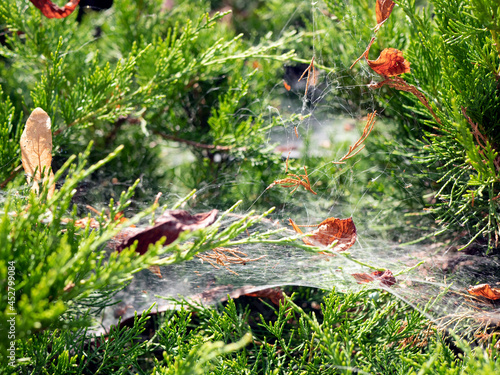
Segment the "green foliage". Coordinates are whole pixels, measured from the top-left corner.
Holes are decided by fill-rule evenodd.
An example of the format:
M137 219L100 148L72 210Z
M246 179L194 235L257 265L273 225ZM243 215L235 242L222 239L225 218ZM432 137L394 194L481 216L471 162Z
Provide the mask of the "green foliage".
M275 315L255 317L255 312L230 300L222 311L187 305L151 323L147 311L127 325L118 324L105 335L92 334L88 326L134 274L151 266L182 262L217 247L263 244L291 245L311 251L320 251L281 234L283 229L260 232L251 228L272 213L276 203L294 213L310 198L320 213L351 199L364 206L359 211L390 209L413 210L425 207L437 224L434 229L454 236L465 228L470 233L464 245L484 242L490 249L497 245L499 230L500 156L498 78L500 73L498 8L486 0L434 0L419 8L413 0L401 0L378 34L369 56L374 59L384 47L403 49L413 71L404 78L425 94L439 118L438 122L413 95L385 88L373 93L366 85L374 76L363 62L350 69L372 37L375 18L373 1L284 2L279 0L234 2L234 14L214 11L224 4L217 1L179 1L167 12L164 1L117 0L110 11L87 15L77 24L75 15L59 20L48 20L27 0L7 0L0 2L0 185L3 190L0 199L0 288L12 293L0 296L0 349L3 359L10 344L4 322L15 314L17 371L21 373L87 374L92 373L222 374L239 373L257 374L412 373L452 374L496 372L495 345L473 349L459 339L445 340L420 313L386 294L370 291L346 294L331 292L322 302L321 309L306 309L288 299L277 308L266 306ZM133 246L119 253L111 251L106 244L126 226L150 221L158 206L145 208L159 190L183 197L194 188L199 188L195 203L225 210L213 226L181 235L167 247L158 242L140 257ZM328 150L324 156L309 156L310 139L308 111L326 120L341 113L359 118L376 109L385 116L366 143L371 156L349 161L344 169L332 164L336 150ZM46 187L39 198L22 183L19 140L25 119L34 107L41 107L52 117L57 191L49 200ZM321 200L299 190L293 203L286 189L266 189L284 174L285 164L270 141L270 130L291 131L297 125L306 146L300 159L287 161L286 172L301 174L305 164ZM309 63L313 55L322 80L307 98L295 89L290 110L282 101L284 64ZM98 228L76 226L86 203L110 203L97 218ZM128 208L137 213L124 225L108 218ZM261 216L252 211L237 217L232 211L255 204L265 207ZM118 194L121 184L129 189Z
M20 344L20 350L24 356L33 358L32 363L20 367L22 373L54 373L58 374L115 373L198 374L210 373L223 374L257 374L264 373L297 374L379 373L386 374L442 374L495 373L497 366L495 358L496 350L492 345L487 349L493 352L488 356L486 349L472 348L458 338L452 343L443 339L421 314L393 300L388 294L368 291L351 294L343 294L332 291L325 296L319 309L305 311L290 299L278 307L264 306L274 312L266 317L251 311L251 305L245 305L238 301L229 300L223 309L207 308L187 304L156 317L153 322L147 315L149 310L125 325L113 327L105 338L93 335L83 328L73 332L66 330L46 331ZM152 328L155 332L152 336L144 334ZM262 312L264 305L258 308Z
M500 112L500 102L498 98L498 67L500 63L499 54L494 42L496 25L488 19L495 10L493 3L487 6L483 1L471 1L466 2L432 1L434 18L430 19L428 10L418 10L413 1L405 1L400 4L411 22L410 28L412 33L408 50L409 60L422 62L412 65L413 74L409 81L420 86L422 91L428 95L428 100L436 105L442 124L427 120L421 128L422 136L415 154L428 169L427 175L436 176L432 193L435 203L428 206L442 228L449 229L448 233L456 232L465 227L469 233L466 243L460 244L465 247L474 241L485 242L489 248L498 247L499 222L497 197L500 192L498 145L500 141L497 120ZM415 107L422 107L411 97ZM421 113L429 113L422 109Z

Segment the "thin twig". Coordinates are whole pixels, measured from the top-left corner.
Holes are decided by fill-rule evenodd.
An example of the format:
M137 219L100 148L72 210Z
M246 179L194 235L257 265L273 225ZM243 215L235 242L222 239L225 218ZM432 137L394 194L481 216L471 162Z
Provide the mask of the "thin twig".
M363 143L368 136L374 128L376 112L375 110L373 113L368 115L368 119L361 136L356 142L355 144L349 147L349 151L337 162L331 162L334 164L344 164L344 161L358 154L365 146Z
M4 188L8 183L9 182L22 170L22 164L18 165L4 181L0 183L0 188Z
M159 131L154 131L154 133L162 137L162 138L182 143L198 148L210 150L223 151L237 150L238 151L246 151L246 147L242 147L235 149L231 146L226 146L214 145L204 144L197 142L180 138L172 135L169 135Z
M482 134L479 128L478 124L474 123L471 119L466 113L466 108L462 107L462 113L468 122L471 126L472 130L472 132L477 142L481 149L480 151L479 149L480 154L484 156L484 151L486 148L488 144L490 144L486 136ZM495 166L496 170L500 172L500 157L498 154L497 156L493 162Z
M372 89L380 88L385 85L389 86L402 91L409 92L415 95L419 100L430 112L438 124L442 125L441 121L434 112L430 106L425 96L414 86L409 84L400 77L395 76L388 78L383 81L376 83L368 85L369 88Z
M368 59L368 54L370 49L376 38L374 37L373 37L365 50L361 56L355 60L353 64L350 67L351 70L357 63L358 62L364 57L366 58L364 59Z
M308 89L311 84L314 86L316 85L317 81L316 77L316 73L314 65L314 61L315 57L313 56L310 64L307 68L302 74L300 78L298 80L299 83L307 72L307 77L305 93L304 96L307 96ZM311 76L312 78L312 83L311 80Z

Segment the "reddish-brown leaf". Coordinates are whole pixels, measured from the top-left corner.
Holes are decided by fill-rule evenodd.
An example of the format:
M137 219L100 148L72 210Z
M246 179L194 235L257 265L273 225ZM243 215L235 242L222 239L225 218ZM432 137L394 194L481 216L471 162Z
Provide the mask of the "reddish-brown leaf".
M304 244L316 246L328 246L338 239L337 244L331 249L335 251L344 251L351 247L355 242L357 237L356 228L352 219L352 218L345 219L329 218L319 224L317 229L311 232L311 236L303 238ZM296 232L302 234L302 230L294 223L292 219L289 219L290 224Z
M500 299L500 288L491 288L489 284L482 284L475 286L471 286L468 288L468 292L472 295L477 296L482 296L486 298L491 300L495 300Z
M285 298L283 292L281 288L277 287L278 288L271 288L260 290L255 292L249 293L244 294L245 296L261 298L266 298L270 299L272 303L278 306L279 306L280 300L283 306L285 302Z
M390 15L394 7L395 3L391 0L377 0L376 3L376 17L378 26L386 20Z
M176 240L181 232L187 231L191 231L204 228L214 223L218 214L218 210L213 210L208 212L192 215L183 210L168 210L155 221L155 225L144 229L132 228L131 235L124 235L125 239L118 236L114 239L116 243L114 246L118 252L130 246L137 240L139 242L135 251L143 255L147 250L149 245L155 243L165 236L167 238L163 245L168 245Z
M392 48L385 48L381 53L377 60L367 60L368 65L377 73L385 77L389 77L396 76L401 74L410 72L410 63L404 59L402 51Z
M364 273L356 273L352 274L358 283L368 283L374 281L378 281L382 284L390 287L391 286L397 283L397 281L390 270L383 271L375 271L370 274Z
M43 15L48 18L64 18L70 15L75 9L79 3L80 0L70 0L65 6L61 7L55 5L52 1L48 0L29 0L39 9L40 9Z

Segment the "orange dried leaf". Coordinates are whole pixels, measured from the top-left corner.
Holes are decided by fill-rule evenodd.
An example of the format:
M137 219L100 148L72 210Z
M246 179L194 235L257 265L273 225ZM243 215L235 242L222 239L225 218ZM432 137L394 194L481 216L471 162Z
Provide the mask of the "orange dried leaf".
M315 246L330 246L335 241L339 241L333 246L332 250L337 251L344 251L350 248L356 241L357 236L356 232L356 228L352 219L352 218L345 219L329 218L318 224L318 229L311 232L311 236L303 238L305 244ZM302 234L302 230L294 223L292 219L289 219L290 224L297 233Z
M381 75L385 77L389 77L396 76L401 74L410 72L410 63L404 59L402 51L392 48L385 48L381 53L377 60L367 60L368 65L376 72Z
M482 284L475 286L471 286L468 288L468 292L472 295L477 296L481 296L491 300L495 300L500 299L500 288L491 288L489 284Z
M375 30L375 33L379 29L381 25L385 22L390 15L394 7L395 3L391 0L377 0L376 3L376 12L377 26Z
M375 271L370 274L364 273L356 273L352 274L358 283L368 283L374 281L378 281L382 284L387 286L391 286L397 283L397 281L390 270L383 271Z
M64 18L70 15L75 9L79 3L80 0L71 0L64 6L62 8L56 5L50 0L29 0L39 9L40 9L43 15L48 18Z

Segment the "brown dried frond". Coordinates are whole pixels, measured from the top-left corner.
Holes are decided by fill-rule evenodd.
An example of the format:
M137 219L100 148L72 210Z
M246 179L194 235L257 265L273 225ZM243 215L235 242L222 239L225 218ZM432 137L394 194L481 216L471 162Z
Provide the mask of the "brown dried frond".
M373 113L368 115L368 119L361 136L355 144L349 147L349 151L337 162L331 162L334 164L344 164L344 161L358 154L365 146L363 143L368 136L374 128L376 112L375 110Z
M368 85L369 88L372 89L380 88L385 85L389 86L401 91L409 92L415 95L419 100L430 112L436 121L441 125L443 125L441 121L434 112L430 106L425 96L414 86L409 84L400 77L394 76L396 77L391 77L384 80L380 82Z
M212 249L212 253L205 253L196 255L202 262L205 261L212 265L215 269L220 269L219 265L223 267L230 272L238 276L240 276L230 268L230 265L235 264L240 264L244 265L249 262L257 261L265 257L265 255L257 258L248 258L246 253L239 251L238 248L233 249L227 248L220 247Z
M305 75L307 72L307 77L305 93L304 95L307 96L307 93L310 85L315 86L317 85L318 79L318 74L316 70L314 65L314 61L315 57L313 56L310 64L307 69L306 69L298 80L299 83Z
M372 45L376 39L377 38L373 37L372 38L367 47L361 56L355 60L353 64L350 67L351 70L357 63L358 62L364 57L366 58L364 59L368 59L368 54L370 49Z
M299 186L303 186L307 190L311 192L316 195L318 194L312 190L308 176L306 166L304 166L305 173L304 175L288 174L289 178L282 179L274 181L266 190L271 188L277 185L281 185L286 188L294 188L290 194L296 191Z

